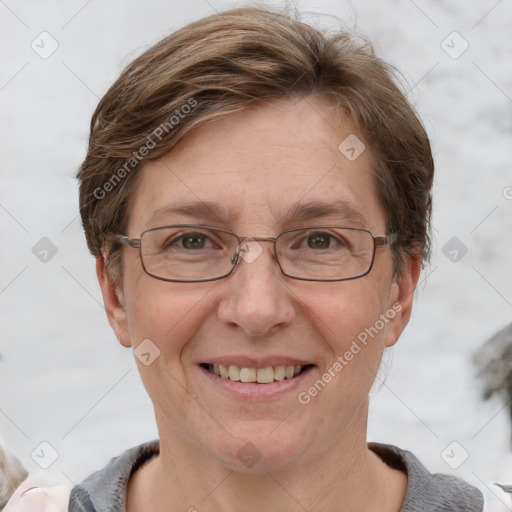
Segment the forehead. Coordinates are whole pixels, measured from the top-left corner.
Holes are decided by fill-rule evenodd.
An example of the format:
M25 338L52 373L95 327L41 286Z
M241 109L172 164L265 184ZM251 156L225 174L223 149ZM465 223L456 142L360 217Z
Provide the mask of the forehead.
M204 125L188 133L174 150L158 160L146 163L142 169L129 211L129 230L134 234L151 227L174 223L212 223L235 230L267 232L276 229L286 229L294 224L309 221L315 224L322 220L382 231L385 225L383 212L378 202L373 177L373 159L368 147L364 148L362 140L351 120L343 116L324 99L309 98L282 101L233 114L213 123Z

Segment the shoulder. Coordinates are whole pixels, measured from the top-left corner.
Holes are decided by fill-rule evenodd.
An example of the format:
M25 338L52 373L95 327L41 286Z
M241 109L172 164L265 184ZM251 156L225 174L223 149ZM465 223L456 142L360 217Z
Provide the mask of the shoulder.
M17 457L7 450L0 439L0 509L4 512L22 512L26 511L39 512L63 512L67 509L70 486L57 485L46 475L29 474Z
M18 487L3 510L3 512L62 512L66 511L79 512L118 512L125 511L126 487L132 473L148 460L159 453L159 444L157 440L128 449L117 457L115 457L102 469L93 473L82 482L72 488L63 486L56 486L49 484L47 479L30 476Z
M505 485L494 483L490 484L487 484L481 488L484 498L484 512L508 512L512 511L512 485Z
M484 497L482 491L457 477L444 474L432 474L425 467L412 453L394 446L377 443L369 443L368 447L390 466L401 469L407 473L408 483L406 495L400 512L434 511L439 512L484 512Z
M117 457L113 458L104 468L91 474L82 482L72 488L63 486L56 486L49 484L47 480L29 476L15 491L2 512L63 512L67 510L73 512L120 512L125 510L126 488L131 475L135 471L148 460L159 453L159 441L152 441L127 450Z
M93 473L82 482L71 489L68 511L72 512L121 511L125 511L126 492L128 481L133 473L148 460L159 454L159 441L152 441L127 450L119 456L114 458L102 469Z
M53 485L44 479L29 476L16 489L3 509L0 508L3 512L64 512L68 510L68 504L70 492L70 486L62 485Z
M2 510L18 485L29 476L26 470L17 457L12 454L4 445L0 438L0 510Z

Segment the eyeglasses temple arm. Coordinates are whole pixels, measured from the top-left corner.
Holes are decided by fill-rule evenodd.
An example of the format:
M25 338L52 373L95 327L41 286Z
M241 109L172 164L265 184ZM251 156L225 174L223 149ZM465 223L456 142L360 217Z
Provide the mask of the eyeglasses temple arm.
M381 246L390 245L397 241L399 236L395 233L386 236L382 236L376 237L374 238L376 246Z
M140 248L141 244L141 240L139 239L131 239L124 235L120 235L120 234L116 236L118 240L125 245L135 248Z

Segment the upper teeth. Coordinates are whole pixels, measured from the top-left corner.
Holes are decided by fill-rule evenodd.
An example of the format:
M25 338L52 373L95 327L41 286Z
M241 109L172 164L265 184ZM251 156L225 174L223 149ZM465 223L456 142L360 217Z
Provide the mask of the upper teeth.
M270 383L275 380L279 381L286 378L290 379L299 374L303 367L299 365L295 366L291 365L280 365L272 367L258 368L239 367L234 365L227 366L220 364L210 364L208 367L209 370L222 378L249 383L253 382L264 383Z

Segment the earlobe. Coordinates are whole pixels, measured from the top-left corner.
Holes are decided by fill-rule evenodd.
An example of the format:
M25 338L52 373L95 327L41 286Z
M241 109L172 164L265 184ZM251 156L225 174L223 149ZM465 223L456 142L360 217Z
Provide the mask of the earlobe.
M386 339L386 346L389 347L394 345L407 325L411 316L414 294L419 277L421 265L421 259L419 255L416 257L410 257L405 264L404 270L402 274L396 277L395 281L392 285L392 289L390 295L390 301L389 308L394 311L393 320L389 323Z
M109 322L117 338L122 345L126 347L131 347L131 340L127 328L126 312L123 303L122 290L115 288L105 268L105 261L103 257L96 257L96 271L103 298L106 314Z

